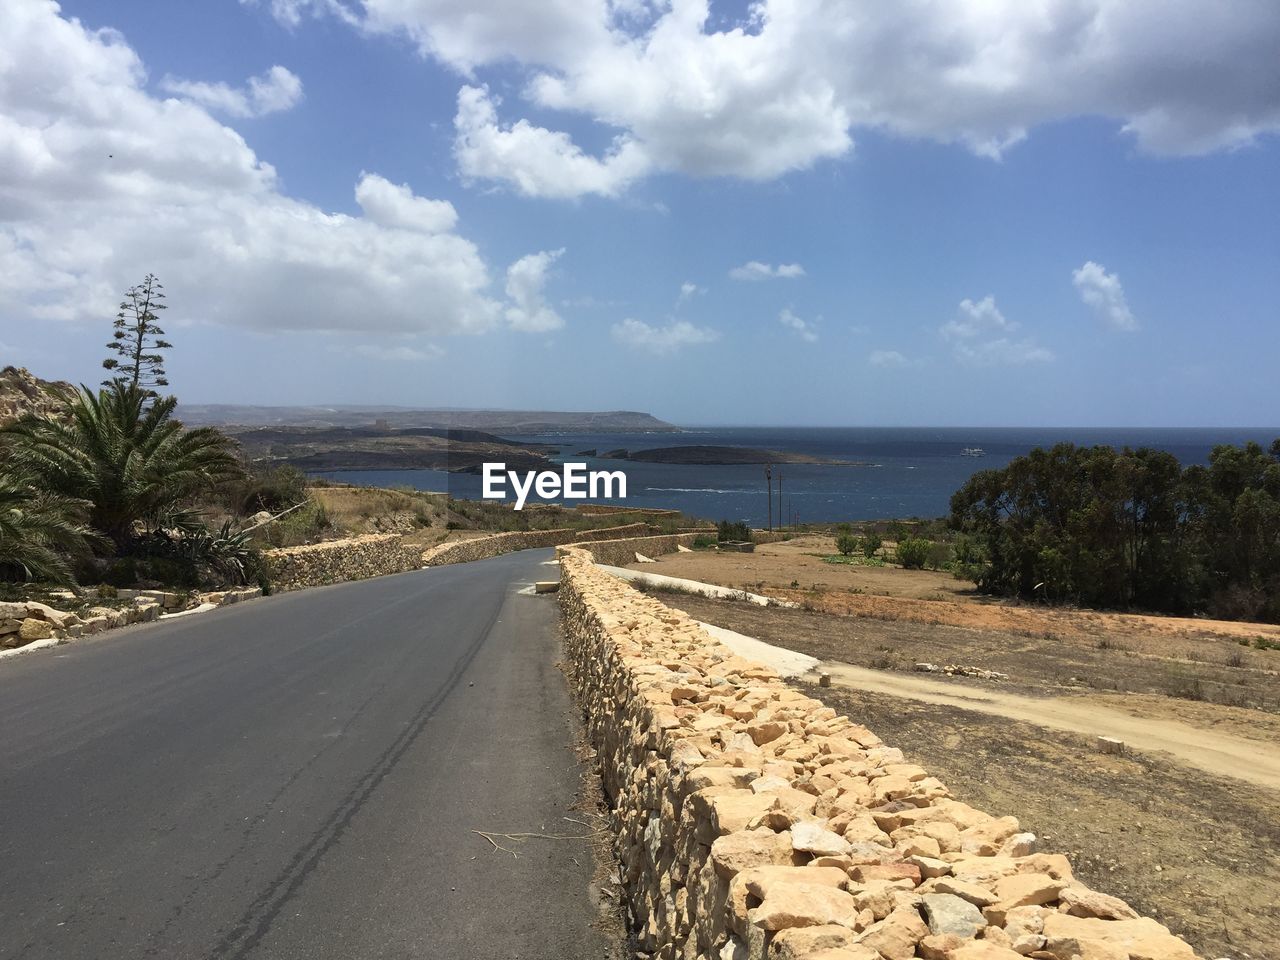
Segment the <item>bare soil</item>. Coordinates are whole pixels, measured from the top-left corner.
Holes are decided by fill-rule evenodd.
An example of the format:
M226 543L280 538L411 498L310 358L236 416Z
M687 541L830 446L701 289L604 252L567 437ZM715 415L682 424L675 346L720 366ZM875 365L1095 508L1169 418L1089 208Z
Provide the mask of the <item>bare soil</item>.
M699 619L817 658L888 670L911 670L916 662L976 667L1008 674L1012 688L1035 694L1094 693L1126 710L1196 716L1198 722L1206 722L1211 711L1221 724L1234 716L1249 717L1247 724L1280 735L1280 651L1244 648L1231 639L1208 637L1172 642L1162 635L1115 638L1105 633L1077 630L1030 635L1021 632L828 613L816 610L764 607L733 600L715 600L689 594L669 594L662 598ZM1246 708L1237 715L1224 707Z
M1011 674L1014 682L1063 689L1142 693L1280 712L1280 649L1264 648L1280 642L1280 628L1276 625L1079 610L991 601L948 573L827 564L805 551L820 552L831 539L815 536L757 547L754 554L698 552L668 555L644 566L645 571L751 590L798 603L802 609L747 620L745 629L707 617L700 618L819 658L900 670L920 661L974 666Z
M804 691L863 723L947 783L956 798L997 815L1011 814L1043 840L1043 849L1068 853L1079 877L1094 888L1124 898L1141 912L1154 916L1192 944L1205 957L1231 957L1235 960L1280 960L1280 793L1205 775L1189 776L1185 767L1153 755L1108 756L1098 753L1088 738L948 706L907 701L893 696L809 685Z

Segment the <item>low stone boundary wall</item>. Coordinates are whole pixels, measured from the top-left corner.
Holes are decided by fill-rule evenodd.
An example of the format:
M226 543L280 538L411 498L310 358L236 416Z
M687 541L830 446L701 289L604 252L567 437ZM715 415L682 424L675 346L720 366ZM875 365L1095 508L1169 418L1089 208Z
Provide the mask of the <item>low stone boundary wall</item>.
M623 537L644 537L652 531L645 522L592 530L557 529L508 532L439 544L423 552L421 559L423 565L434 566L474 561L525 549L552 547L574 542L598 540L610 540Z
M581 541L568 545L568 548L580 548L590 554L598 564L621 566L635 562L637 552L650 558L676 552L678 545L690 547L697 537L707 535L703 533L685 533L609 540L597 542L585 542Z
M370 534L346 539L301 546L263 551L262 555L268 578L274 590L282 592L403 572L422 567L421 548L403 546L401 534Z
M640 515L652 517L677 517L681 515L681 511L672 509L631 507L617 505L595 504L578 504L574 509L581 514L591 516L603 516L625 514Z
M562 550L560 600L572 678L612 808L611 821L631 915L645 951L663 960L1015 960L1197 960L1188 945L1117 898L1091 891L1075 879L1065 856L1033 852L1037 840L1012 817L994 817L948 797L947 787L864 727L782 683L772 670L736 656L686 617L597 569L585 549Z

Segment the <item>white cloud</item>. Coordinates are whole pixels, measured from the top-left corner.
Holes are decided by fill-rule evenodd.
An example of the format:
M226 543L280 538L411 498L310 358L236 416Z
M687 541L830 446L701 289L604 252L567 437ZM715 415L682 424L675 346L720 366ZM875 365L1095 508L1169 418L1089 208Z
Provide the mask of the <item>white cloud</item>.
M953 341L956 359L974 365L1016 365L1052 361L1053 354L1030 339L1017 340L1009 335L1018 328L1018 324L1006 318L997 306L993 296L989 295L978 301L966 298L958 305L961 316L942 325L940 331L944 338Z
M118 302L122 291L151 271L166 283L172 319L266 329L371 330L441 334L482 332L500 326L504 304L493 295L491 274L476 245L453 230L457 215L448 203L420 198L372 173L364 175L355 189L364 216L330 213L282 193L273 168L257 156L240 135L190 100L160 99L146 93L144 65L119 34L62 18L49 0L10 0L0 4L0 311L15 322L100 321Z
M415 196L408 185L396 185L378 175L365 173L357 183L355 196L366 217L372 222L384 227L414 230L430 234L450 232L456 226L458 217L454 206L448 201L429 199Z
M1122 331L1132 331L1138 329L1138 323L1129 306L1119 278L1116 274L1107 272L1101 264L1089 261L1072 273L1073 281L1083 301L1113 327Z
M565 252L563 248L553 251L545 251L528 255L518 260L508 268L506 282L506 292L512 303L505 311L506 320L513 329L525 332L546 332L564 327L564 320L545 302L544 291L548 269Z
M964 317L947 322L941 329L945 337L969 339L991 330L1010 330L1017 326L1008 321L997 307L993 296L989 295L976 302L967 298L961 301L959 308Z
M437 358L443 355L443 350L436 345L430 344L423 347L415 347L404 344L390 346L382 344L360 344L354 347L354 352L364 357L380 361L415 362Z
M784 308L780 313L778 319L781 324L796 332L799 337L807 342L817 342L818 335L812 322L803 319L794 314L790 308Z
M706 294L706 288L700 286L690 281L687 281L681 284L677 300L677 305L681 304L695 296Z
M638 320L628 318L612 327L613 336L623 343L659 354L671 352L685 346L704 344L719 340L719 332L708 328L698 327L686 321L673 321L660 328Z
M167 76L161 82L161 88L174 95L194 102L211 110L239 118L253 118L290 109L302 100L303 90L301 79L284 67L277 64L260 76L250 78L243 87L235 88L223 82L213 83L189 80Z
M956 344L956 354L959 359L970 364L986 366L1005 365L1021 365L1033 363L1051 362L1054 358L1052 352L1027 339L1018 341L1008 338L999 338L976 344L966 343Z
M404 34L422 51L470 77L484 66L513 63L533 74L524 96L537 107L562 111L621 132L621 141L643 159L604 191L589 179L572 193L573 177L551 175L546 166L581 167L584 158L565 135L534 127L544 166L540 174L560 185L553 196L616 192L641 175L659 171L765 180L849 153L856 130L875 129L899 136L962 144L979 155L999 157L1042 124L1082 116L1107 117L1148 152L1194 154L1243 146L1280 129L1280 5L1253 0L1171 4L1165 0L985 0L897 3L880 0L760 0L732 23L707 0L677 0L661 4L599 0L363 0L362 30ZM279 18L293 24L306 12L326 12L351 20L356 14L337 0L271 0ZM490 155L485 178L517 182L526 159L518 149Z
M732 279L746 281L778 278L791 279L805 276L805 271L801 265L797 263L773 265L756 261L750 261L742 265L731 269L728 274Z
M272 16L283 25L292 28L298 26L306 15L332 15L354 26L361 23L360 15L340 0L267 0L266 4ZM259 0L239 0L242 5L255 7L259 5Z
M892 368L905 366L908 362L907 358L900 352L895 350L873 350L867 359L870 365L882 368Z
M590 157L574 144L567 134L551 131L520 120L504 127L499 123L494 102L485 87L464 86L459 93L454 151L460 172L468 179L501 181L510 184L522 194L533 197L569 198L590 194L615 196L650 169L649 161L638 145L628 137L618 137L604 158Z

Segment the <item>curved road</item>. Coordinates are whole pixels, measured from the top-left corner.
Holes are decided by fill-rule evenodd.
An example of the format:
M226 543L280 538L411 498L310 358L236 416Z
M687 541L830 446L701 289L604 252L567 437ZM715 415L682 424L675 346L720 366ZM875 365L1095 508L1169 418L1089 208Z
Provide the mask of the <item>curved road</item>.
M602 958L613 948L597 929L590 843L578 840L520 842L518 859L497 850L474 830L582 836L584 815L573 811L581 769L571 750L573 722L566 686L557 668L559 637L555 602L514 592L545 573L550 551L529 551L495 559L283 595L22 656L0 665L0 957L75 960L214 958Z

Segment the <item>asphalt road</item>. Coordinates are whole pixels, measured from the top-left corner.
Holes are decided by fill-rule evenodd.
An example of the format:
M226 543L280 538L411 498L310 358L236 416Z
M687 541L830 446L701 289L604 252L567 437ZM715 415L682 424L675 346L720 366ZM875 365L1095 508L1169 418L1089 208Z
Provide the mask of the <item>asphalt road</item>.
M516 588L546 576L550 551L529 551L495 559L266 598L204 615L141 627L0 662L0 957L110 960L114 958L433 958L603 958L612 944L597 928L590 843L579 840L497 841L519 852L515 859L472 831L582 836L585 816L573 810L581 769L572 752L572 708L559 670L559 628L553 599L516 595Z

